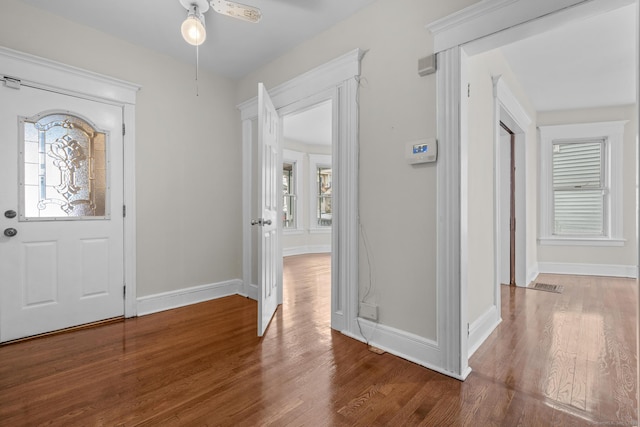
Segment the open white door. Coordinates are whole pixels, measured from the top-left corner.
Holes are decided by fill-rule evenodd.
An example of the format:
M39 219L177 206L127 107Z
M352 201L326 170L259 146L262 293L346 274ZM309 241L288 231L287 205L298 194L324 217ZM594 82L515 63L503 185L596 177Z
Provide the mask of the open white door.
M252 220L252 225L260 227L258 249L258 265L260 281L258 288L258 336L263 336L281 300L282 270L279 266L281 259L280 246L278 229L280 225L278 212L282 197L281 189L282 185L280 172L281 168L281 129L279 116L263 84L259 82L258 91L258 187L260 191L260 218Z

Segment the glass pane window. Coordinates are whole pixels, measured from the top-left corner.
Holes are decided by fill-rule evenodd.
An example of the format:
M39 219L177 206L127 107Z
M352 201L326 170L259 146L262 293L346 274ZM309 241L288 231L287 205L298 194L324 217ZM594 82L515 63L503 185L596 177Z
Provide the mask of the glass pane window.
M603 236L605 232L605 197L607 193L604 182L604 148L605 140L596 140L561 142L553 142L552 163L554 235L590 236Z
M319 166L317 169L317 196L318 200L317 205L317 222L318 226L332 226L332 171L330 167Z
M22 218L26 220L45 219L67 219L93 217L106 218L107 178L106 134L97 130L85 120L70 114L54 113L32 119L27 118L21 119L21 180Z
M294 175L295 163L283 163L283 198L284 196L283 205L283 228L287 229L296 228L296 219L297 215L296 208L295 179Z

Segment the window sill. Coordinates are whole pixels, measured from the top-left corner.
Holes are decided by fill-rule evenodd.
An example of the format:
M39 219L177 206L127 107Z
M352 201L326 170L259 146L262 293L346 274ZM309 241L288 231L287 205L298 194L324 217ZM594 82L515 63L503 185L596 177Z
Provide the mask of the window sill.
M556 246L601 246L620 247L625 245L626 239L616 238L589 238L567 237L547 237L543 238L539 238L537 242L541 245Z
M309 231L310 234L326 234L331 233L331 226L327 226L326 228L311 228Z
M283 235L300 235L305 233L305 230L303 229L284 229L283 227Z

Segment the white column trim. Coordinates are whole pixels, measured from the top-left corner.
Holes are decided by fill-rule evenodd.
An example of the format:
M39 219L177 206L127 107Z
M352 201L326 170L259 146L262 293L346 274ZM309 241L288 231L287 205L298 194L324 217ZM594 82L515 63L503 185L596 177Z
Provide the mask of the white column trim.
M333 144L334 184L336 188L334 209L339 213L332 222L332 239L333 243L332 272L332 325L343 325L342 330L354 333L359 330L357 322L358 306L359 260L359 204L359 188L358 184L359 168L358 82L355 76L343 82L337 89L338 97L337 107L333 111L333 120L340 118L338 128L334 128L334 141L338 142Z
M464 379L470 372L467 354L467 282L463 280L466 252L460 244L467 239L461 236L466 234L466 222L462 221L461 190L462 183L460 133L461 52L458 46L438 54L439 71L437 75L437 104L439 151L437 171L438 227L437 236L437 277L438 311L437 342L441 352L440 367L452 376Z
M252 286L252 268L251 264L252 236L251 217L252 213L251 192L253 175L252 158L252 142L253 136L251 119L242 120L242 151L243 155L242 160L242 208L242 252L243 256L242 273L243 282L240 288L240 293L247 296L257 299L257 292L251 292L258 289Z
M126 208L126 215L124 219L124 276L126 287L124 314L127 318L137 316L137 232L136 228L137 220L136 185L136 150L135 137L136 133L135 104L125 104L123 107L123 123L126 127L126 131L123 137L124 179L124 201Z

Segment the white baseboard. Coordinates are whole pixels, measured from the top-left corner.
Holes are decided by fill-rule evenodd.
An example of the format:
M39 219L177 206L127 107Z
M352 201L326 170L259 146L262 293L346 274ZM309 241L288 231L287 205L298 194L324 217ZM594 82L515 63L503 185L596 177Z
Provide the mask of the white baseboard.
M343 331L344 334L350 337L363 342L368 342L364 337L367 337L369 345L379 348L389 353L443 374L463 381L472 370L469 369L461 375L457 375L442 368L442 354L437 342L400 330L364 319L360 318L358 320L363 335L357 334L353 334L347 331Z
M249 284L246 288L246 293L240 293L240 295L247 297L256 301L257 301L258 297L258 285L254 284Z
M468 348L468 357L471 357L480 346L489 336L502 321L500 311L497 306L493 305L477 319L469 325Z
M527 267L527 276L526 274L527 282L526 284L527 286L535 281L537 277L540 273L539 269L539 265L537 263L532 266Z
M309 245L293 247L283 248L283 256L290 256L307 254L312 253L331 253L331 244L327 245Z
M235 279L227 281L198 286L141 297L137 299L137 308L138 316L141 316L180 307L198 303L239 293L242 283L240 279Z
M602 276L615 277L636 278L637 276L637 268L633 265L616 265L594 264L560 263L541 262L540 261L539 266L540 273L561 274L586 275L591 276Z

